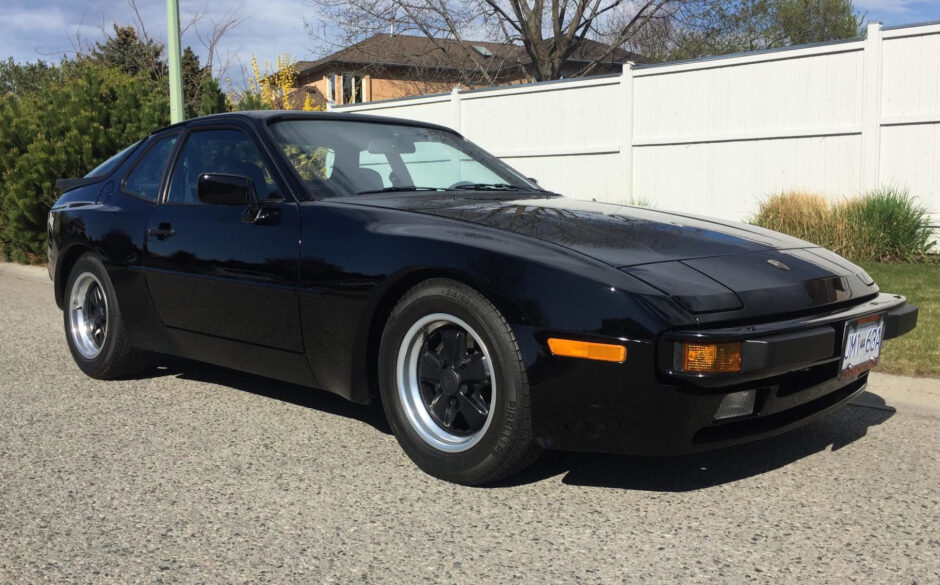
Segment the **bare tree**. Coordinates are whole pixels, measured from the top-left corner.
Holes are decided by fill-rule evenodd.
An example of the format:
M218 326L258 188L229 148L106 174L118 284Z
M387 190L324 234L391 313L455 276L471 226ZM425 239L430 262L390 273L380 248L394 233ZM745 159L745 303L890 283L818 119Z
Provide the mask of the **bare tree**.
M454 0L308 0L318 11L321 17L345 33L342 42L347 45L378 32L385 32L394 28L397 33L418 33L445 49L443 40L456 41L467 48L466 57L472 62L474 71L484 79L493 80L494 57L472 50L473 40L488 40L522 48L512 59L503 56L497 67L522 66L535 81L590 74L603 62L609 61L614 53L669 8L683 0L471 0L461 2ZM580 53L572 69L572 58L586 41L600 38L603 32L608 47ZM613 15L623 16L623 7L628 7L630 17L611 26Z
M230 50L220 55L219 46L223 36L238 26L246 19L241 16L237 7L231 7L218 19L208 16L208 4L204 4L202 8L194 13L187 24L181 28L181 34L191 29L206 52L206 64L209 73L218 78L222 77L234 60L234 55Z
M743 51L749 51L849 38L861 34L865 16L855 10L851 0L684 0L670 4L624 47L642 54L651 61L691 59ZM630 19L629 7L623 7L610 20L611 25ZM604 39L613 37L617 33L605 31Z
M547 10L543 0L533 0L531 7L526 0L484 0L484 4L492 8L493 15L504 20L509 27L516 32L532 62L532 74L537 80L556 79L560 78L569 59L584 39L598 35L601 26L612 12L626 3L621 0L552 0ZM574 76L586 75L592 72L600 62L609 59L614 50L629 41L669 4L669 0L648 0L635 3L632 16L612 31L607 49L594 54L575 72ZM506 11L506 4L511 11Z
M659 12L621 46L626 51L641 56L645 62L656 62L666 60L675 47L678 31L689 26L689 5L695 5L694 1L688 0L684 2L671 2L663 6ZM620 7L612 13L605 23L599 28L599 37L604 43L611 44L615 43L620 30L634 17L633 6L628 4Z
M235 59L230 50L222 54L219 49L224 35L234 29L244 21L237 7L230 8L218 18L214 18L209 15L208 3L197 9L181 28L181 35L191 31L206 54L205 76L221 77ZM125 0L134 15L133 22L129 25L138 40L145 45L159 47L161 51L144 55L141 59L140 68L157 72L165 72L166 64L162 51L163 43L150 35L137 0ZM70 40L74 53L79 56L93 54L100 44L82 37L80 25ZM101 15L98 25L105 42L110 41L116 37L116 28L127 29L108 22L105 16ZM82 17L81 24L88 17L87 9Z
M318 29L308 22L308 33L320 42L326 53L354 47L350 55L361 65L347 64L350 73L375 75L394 70L394 76L417 84L430 83L430 91L442 91L437 85L458 82L470 87L496 84L503 75L520 76L520 49L512 44L498 45L506 37L490 29L495 23L484 17L479 6L466 3L429 0L416 2L394 0L310 0L322 17ZM496 40L484 51L480 51L480 40ZM396 41L400 35L413 40L404 45ZM337 35L337 26L342 34Z

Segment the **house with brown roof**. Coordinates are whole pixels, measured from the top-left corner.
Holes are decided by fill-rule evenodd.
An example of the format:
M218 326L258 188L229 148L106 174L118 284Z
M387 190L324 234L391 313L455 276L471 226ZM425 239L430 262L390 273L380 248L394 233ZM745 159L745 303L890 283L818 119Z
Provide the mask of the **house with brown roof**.
M297 72L294 101L301 104L309 94L315 104L331 102L337 104L369 102L418 95L446 92L457 86L467 88L515 84L532 81L526 69L529 58L523 47L510 44L432 38L400 34L377 34L358 43L315 61L301 61L295 64ZM568 60L568 70L575 72L608 50L608 45L584 39ZM591 74L619 72L624 61L636 61L636 56L618 48L596 66Z

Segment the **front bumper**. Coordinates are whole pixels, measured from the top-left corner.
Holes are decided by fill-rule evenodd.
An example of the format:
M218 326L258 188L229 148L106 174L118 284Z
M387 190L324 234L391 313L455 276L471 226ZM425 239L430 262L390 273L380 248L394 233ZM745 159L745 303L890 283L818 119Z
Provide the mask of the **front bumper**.
M663 333L656 342L628 342L628 360L623 365L554 358L554 376L544 376L533 384L533 418L538 442L545 448L652 455L671 455L715 448L772 436L798 426L849 401L866 387L869 372L840 377L843 333L846 322L872 314L885 314L885 340L901 335L916 327L917 309L898 295L880 294L867 302L840 310L793 319L720 328L675 330ZM742 371L734 374L695 375L672 371L674 343L687 340L742 341ZM756 391L754 414L716 421L716 411L727 394L744 390Z

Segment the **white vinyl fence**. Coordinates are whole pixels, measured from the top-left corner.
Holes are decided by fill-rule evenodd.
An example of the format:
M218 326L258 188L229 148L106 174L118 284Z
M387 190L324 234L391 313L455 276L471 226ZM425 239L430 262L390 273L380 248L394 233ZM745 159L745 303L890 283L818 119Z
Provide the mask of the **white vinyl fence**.
M753 216L762 197L785 190L804 189L836 198L853 195L880 185L907 188L940 221L940 23L887 29L872 23L865 39L660 65L625 66L622 74L393 100L332 108L337 111L384 115L434 122L453 128L550 189L578 198L627 203L633 202L739 220Z

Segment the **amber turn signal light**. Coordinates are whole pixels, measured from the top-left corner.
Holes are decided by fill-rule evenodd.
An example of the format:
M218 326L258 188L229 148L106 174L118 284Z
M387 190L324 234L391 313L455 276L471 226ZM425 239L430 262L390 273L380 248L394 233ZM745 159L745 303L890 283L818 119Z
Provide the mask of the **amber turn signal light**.
M619 345L588 342L556 338L548 338L548 345L553 355L621 363L626 360L627 350L625 346Z
M741 342L721 343L711 343L707 344L685 342L683 350L683 371L693 373L731 373L740 371L742 362L742 346Z

